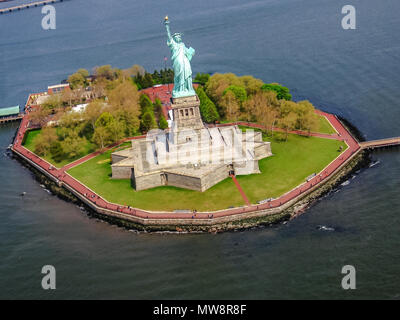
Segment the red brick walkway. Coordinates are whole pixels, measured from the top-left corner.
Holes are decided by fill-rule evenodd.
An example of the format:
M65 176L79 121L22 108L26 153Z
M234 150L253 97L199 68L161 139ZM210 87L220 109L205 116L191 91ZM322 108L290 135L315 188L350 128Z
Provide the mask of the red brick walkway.
M241 195L245 202L247 206L250 206L251 205L246 195L238 181L234 175L230 175L233 181Z

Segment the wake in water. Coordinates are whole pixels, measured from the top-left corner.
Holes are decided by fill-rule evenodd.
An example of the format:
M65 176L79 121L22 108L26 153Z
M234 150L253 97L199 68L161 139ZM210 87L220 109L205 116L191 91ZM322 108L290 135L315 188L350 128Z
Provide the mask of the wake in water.
M319 225L318 227L317 225L317 230L324 231L335 231L335 228L326 226L324 225Z
M379 160L372 162L369 166L369 168L371 168L379 164L380 164L380 160Z
M340 185L342 186L346 186L350 184L350 182L351 181L347 180Z

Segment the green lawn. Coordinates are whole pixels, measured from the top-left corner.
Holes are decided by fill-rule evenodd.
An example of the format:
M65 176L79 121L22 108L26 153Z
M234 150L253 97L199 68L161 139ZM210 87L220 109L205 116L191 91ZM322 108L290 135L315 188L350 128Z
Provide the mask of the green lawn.
M69 170L68 173L75 177L104 198L111 202L122 204L149 210L156 210L171 211L177 209L195 209L199 211L224 209L230 206L240 206L245 204L232 180L228 178L204 192L193 191L170 186L164 186L141 191L135 191L131 186L129 179L123 180L111 180L110 154L115 150L110 150L84 163Z
M233 206L242 206L244 202L232 180L228 178L204 192L193 191L169 186L164 186L142 191L136 191L131 187L130 180L111 180L110 154L115 150L111 150L67 171L73 176L109 201L149 210L158 210L171 211L177 209L195 209L200 211L224 209ZM346 146L343 142L334 140L290 135L287 142L282 141L282 135L275 133L275 138L271 141L273 156L260 161L259 165L262 173L246 176L238 176L239 182L252 203L267 198L281 195L303 182L312 173L320 171L335 158L339 155L338 149L341 144L345 150ZM270 140L266 136L264 140Z
M44 156L41 157L44 159L56 167L60 168L66 165L71 162L76 160L94 151L95 151L96 148L94 144L88 141L84 148L83 152L78 156L76 157L63 159L61 162L56 162L50 155ZM41 128L36 130L32 130L27 132L24 144L23 143L24 147L33 152L35 152L35 143L36 139L40 136L41 132Z
M38 130L34 130L28 131L26 133L25 141L23 144L26 148L33 152L34 150L35 144L35 140L41 133L41 129L36 129Z
M236 176L251 203L256 203L257 201L272 197L276 198L304 182L307 177L314 173L318 173L340 154L338 150L341 145L344 151L347 147L344 142L335 140L312 137L307 137L295 135L289 135L288 141L284 142L278 138L284 134L276 134L274 140L264 137L264 140L271 141L273 156L259 161L259 167L262 173L243 176Z
M317 131L318 133L335 134L336 132L334 128L333 128L329 122L324 116L320 115L319 116L319 130Z

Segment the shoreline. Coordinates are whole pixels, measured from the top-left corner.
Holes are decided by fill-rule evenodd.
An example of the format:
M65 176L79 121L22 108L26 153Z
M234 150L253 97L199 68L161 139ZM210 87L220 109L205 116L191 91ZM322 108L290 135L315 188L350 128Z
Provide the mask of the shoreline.
M84 207L88 215L128 229L143 232L177 232L181 233L218 232L248 229L258 226L267 226L292 219L302 214L315 202L323 196L335 189L352 174L360 168L366 167L370 162L370 149L387 145L400 145L400 138L382 139L386 141L358 142L364 139L358 128L342 117L316 109L316 114L325 117L336 133L326 134L296 130L288 132L294 134L342 141L348 146L339 155L311 178L306 180L280 196L267 202L212 211L196 212L198 211L182 212L157 210L153 211L110 202L68 173L69 169L93 158L98 155L99 151L91 153L60 168L54 166L23 146L27 131L31 130L27 114L23 118L16 133L11 149L14 158L18 159L32 171L37 180L53 193L62 199ZM234 122L235 125L243 125L259 129L264 129L260 124L248 122ZM107 149L126 141L141 138L136 136L124 139L106 148ZM32 94L27 99L26 109L30 104Z
M42 184L53 194L61 199L75 204L84 210L90 218L96 218L126 229L140 232L191 233L216 233L230 231L238 231L257 227L270 226L294 219L304 213L317 201L330 192L338 188L341 183L346 180L355 172L360 169L368 166L370 162L370 152L366 150L359 150L355 153L322 183L316 185L307 192L294 199L275 208L266 210L261 209L248 213L240 213L236 215L212 219L211 223L199 223L198 219L194 219L189 222L185 219L180 219L185 221L174 221L170 223L158 223L152 219L147 218L146 221L139 222L107 209L102 209L89 202L85 201L64 184L53 177L49 177L48 172L43 172L33 165L29 159L24 159L24 157L14 150L13 158L29 168L37 181Z

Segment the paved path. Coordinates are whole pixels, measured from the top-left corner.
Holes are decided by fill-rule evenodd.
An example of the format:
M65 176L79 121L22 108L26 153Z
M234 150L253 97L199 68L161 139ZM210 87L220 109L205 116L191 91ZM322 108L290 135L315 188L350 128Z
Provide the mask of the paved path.
M22 140L29 126L29 122L28 117L30 108L26 108L27 113L23 118L20 124L12 149L33 162L58 181L72 188L88 200L99 207L142 218L161 219L209 219L272 208L275 208L295 198L326 179L333 173L361 147L357 142L343 126L334 115L319 111L318 114L325 116L338 133L330 135L311 133L312 136L335 139L345 141L349 147L343 152L323 170L310 180L297 187L278 198L266 203L257 205L251 205L239 184L237 186L248 205L247 207L235 208L211 212L182 213L166 212L152 212L111 203L102 198L86 186L69 175L66 171L73 167L97 156L101 152L95 152L71 163L59 169L39 157L21 145ZM260 128L259 124L245 123L248 125L256 128ZM292 133L305 134L309 134L304 132L296 131ZM122 141L140 138L142 137L133 137ZM108 149L118 145L116 144L107 148ZM29 96L28 101L32 101Z
M233 181L241 195L247 206L249 206L251 205L250 202L247 197L241 186L238 181L234 175L230 175Z
M400 137L395 137L391 138L381 139L376 140L361 142L360 144L361 148L366 149L371 149L387 147L396 146L400 145Z

